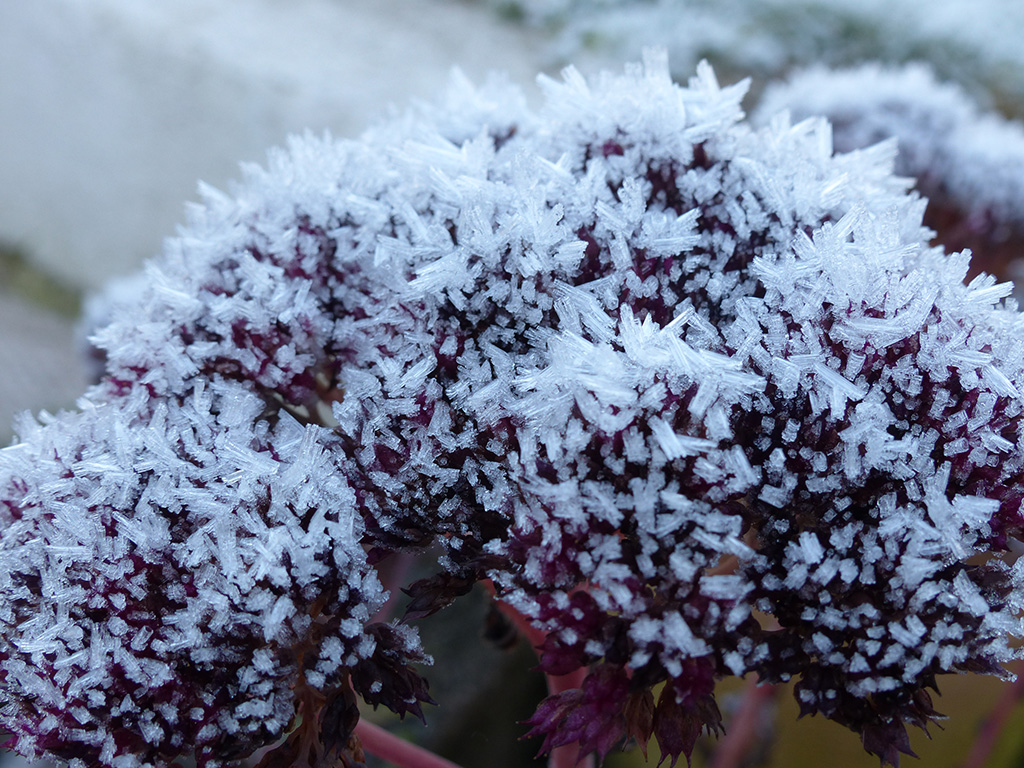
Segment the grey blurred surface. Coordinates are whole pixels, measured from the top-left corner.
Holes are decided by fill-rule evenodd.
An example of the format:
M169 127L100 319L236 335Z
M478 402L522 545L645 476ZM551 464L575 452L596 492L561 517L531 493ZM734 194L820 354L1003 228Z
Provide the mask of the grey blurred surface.
M76 345L73 319L41 308L22 297L0 291L0 445L6 445L11 441L13 416L25 410L55 409L72 406L87 385L84 365Z
M239 162L263 162L267 148L282 143L288 134L308 130L353 137L393 105L401 107L413 98L429 98L442 88L455 65L477 82L491 69L504 70L519 82L532 83L540 60L531 31L504 24L487 8L454 0L204 0L47 0L2 0L0 6L0 240L16 245L48 272L77 285L96 288L112 276L126 273L157 251L183 218L184 202L195 198L199 178L219 188L239 175Z

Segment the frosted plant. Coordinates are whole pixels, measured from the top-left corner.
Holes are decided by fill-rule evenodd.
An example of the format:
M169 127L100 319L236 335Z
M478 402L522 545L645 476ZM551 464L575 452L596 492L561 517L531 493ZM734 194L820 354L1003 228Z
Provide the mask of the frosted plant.
M491 5L555 36L554 48L560 58L575 60L588 54L604 61L636 56L645 45L665 45L670 51L676 75L685 78L699 59L707 57L719 70L744 73L757 72L763 77L777 76L795 67L819 64L847 66L870 60L890 62L926 61L944 77L960 82L973 92L989 93L1018 115L1024 107L1024 60L1019 42L1024 26L1024 14L1019 6L998 1L936 0L925 4L911 0L550 0L484 0Z
M899 144L896 172L917 179L917 189L930 200L924 222L938 231L940 241L948 247L973 249L973 268L1012 277L1024 237L1024 126L980 109L962 88L950 83L940 83L923 64L890 69L871 63L853 69L832 71L819 67L796 73L788 81L767 87L754 120L766 121L782 109L789 109L795 120L823 114L832 124L834 145L839 152L861 148L894 136Z
M835 155L825 120L746 125L739 104L747 84L722 88L705 64L686 88L672 82L664 55L650 54L644 64L588 82L571 69L560 84L543 78L544 107L531 112L516 89L496 81L478 90L457 78L446 97L351 141L297 138L227 196L213 191L96 336L107 370L75 412L21 425L21 442L0 454L0 693L2 720L18 752L72 758L72 765L159 766L194 752L200 767L224 766L290 735L262 764L297 766L359 762L357 700L419 715L428 689L410 663L425 658L412 626L484 579L539 640L542 670L579 683L544 700L530 722L545 751L605 754L622 741L656 742L674 765L703 732L722 729L713 686L721 676L757 674L762 681L795 680L800 705L858 731L867 749L893 764L908 747L906 723L924 726L935 716L926 691L943 672L1001 673L1020 631L1020 570L1006 554L1021 532L1023 325L1006 287L985 276L964 285L968 257L928 246L921 200L892 172L895 144ZM438 551L437 575L411 584L406 624L381 623L374 616L386 597L375 568L391 557Z

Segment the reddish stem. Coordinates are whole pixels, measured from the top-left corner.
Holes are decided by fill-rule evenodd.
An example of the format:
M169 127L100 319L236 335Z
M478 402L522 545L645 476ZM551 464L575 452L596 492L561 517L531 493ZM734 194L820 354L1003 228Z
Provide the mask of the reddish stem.
M545 674L548 689L550 694L557 694L568 690L580 688L588 673L587 668L582 668L565 675L555 676L556 675Z
M739 707L729 724L728 730L716 749L709 768L738 768L742 763L743 759L750 751L757 738L760 715L763 708L776 695L776 687L768 684L760 685L755 676L747 684Z
M1000 735L1007 725L1014 709L1024 696L1024 674L1020 674L1017 678L1005 691L981 726L980 731L964 764L964 768L983 768L986 764L994 749Z
M537 629L518 611L514 608L500 601L496 601L498 608L513 624L516 628L518 632L526 638L536 652L543 646L546 638L546 633ZM492 597L495 596L491 587Z
M388 592L388 597L385 602L372 618L371 622L385 622L390 619L397 603L401 596L399 586L405 582L414 561L414 557L408 553L397 552L378 567L378 575L384 587Z
M516 609L500 601L496 601L499 608L518 630L530 643L539 657L539 650L543 647L547 634L536 628ZM578 745L570 744L553 749L549 758L549 768L594 768L595 763L593 755L588 755L578 761ZM550 695L580 687L587 674L587 668L581 668L566 675L555 676L545 673L545 678ZM492 583L488 580L485 584L493 598L495 591Z
M382 728L361 718L355 729L364 750L400 768L460 768L457 764L447 760L423 748L402 739Z

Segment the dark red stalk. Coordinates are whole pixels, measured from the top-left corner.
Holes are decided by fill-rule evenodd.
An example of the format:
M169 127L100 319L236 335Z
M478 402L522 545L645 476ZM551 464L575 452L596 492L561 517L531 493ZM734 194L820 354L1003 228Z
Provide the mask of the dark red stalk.
M370 623L385 622L391 618L398 601L402 597L400 585L407 582L407 578L415 558L410 554L403 552L397 552L377 567L378 574L383 586L388 592L388 597L383 605L372 618Z
M1024 674L1020 674L1014 682L1008 686L986 719L982 722L980 730L964 763L962 768L982 768L986 766L999 737L1008 724L1014 709L1024 698Z
M523 615L511 606L498 601L499 610L511 621L516 628L530 643L536 653L545 643L546 634L532 625ZM578 761L578 749L576 745L571 744L553 749L549 759L549 768L594 768L594 755L588 755ZM549 695L580 687L587 674L587 668L581 668L569 674L557 676L545 674ZM488 581L484 583L493 598L495 592L492 582Z
M739 768L743 763L744 757L751 751L757 738L760 715L765 705L773 699L776 694L776 686L758 683L756 675L747 682L740 705L728 726L727 732L715 750L708 768Z

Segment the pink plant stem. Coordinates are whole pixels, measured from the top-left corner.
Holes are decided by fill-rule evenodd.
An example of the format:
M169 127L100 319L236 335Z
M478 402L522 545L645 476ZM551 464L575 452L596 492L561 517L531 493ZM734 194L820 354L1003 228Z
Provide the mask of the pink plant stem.
M513 624L519 633L527 639L531 646L536 651L545 643L546 633L537 629L518 611L514 608L500 601L496 603L499 609ZM493 587L490 594L494 597Z
M577 744L569 744L552 750L549 759L548 768L595 768L594 754L589 754L578 760L579 749ZM557 676L545 674L549 693L554 694L567 690L580 687L588 671L584 668L575 671L567 675Z
M594 756L590 753L577 762L578 750L578 746L574 744L571 744L553 749L549 758L548 768L594 768Z
M498 607L539 654L539 650L544 644L547 635L533 626L520 612L504 603L498 602ZM577 760L578 748L574 743L552 749L549 760L549 768L594 768L594 755L588 755L581 760ZM585 667L566 675L557 676L545 674L549 694L553 695L568 690L580 687L587 673ZM489 590L494 597L493 585Z
M595 762L593 754L589 754L578 761L578 745L574 744L554 748L550 754L548 768L594 768ZM582 668L566 675L557 676L545 674L549 694L555 694L567 690L580 687L587 673L586 668Z
M372 618L370 622L385 622L390 618L400 597L400 585L404 583L411 569L414 558L407 553L397 552L378 568L378 573L384 587L389 593L385 603Z
M460 768L457 764L447 760L423 748L406 741L392 734L386 730L361 718L355 729L364 750L400 768Z
M1024 696L1024 674L1018 671L1019 677L1005 691L982 724L978 736L975 740L968 756L963 764L963 768L983 768L987 763L1002 731L1006 728L1014 709Z
M759 685L755 676L747 684L739 708L729 724L727 732L714 752L709 768L738 768L742 763L743 759L750 751L757 737L759 717L763 708L777 693L774 685Z

